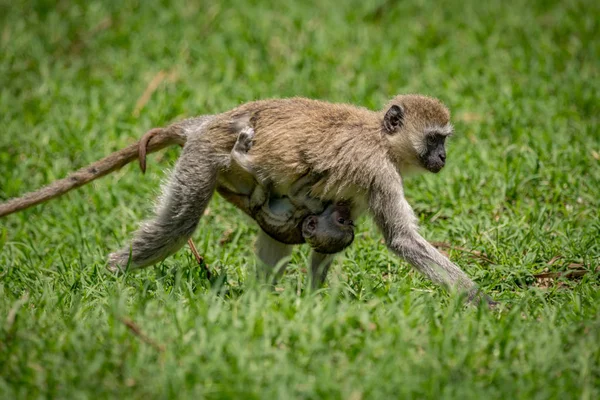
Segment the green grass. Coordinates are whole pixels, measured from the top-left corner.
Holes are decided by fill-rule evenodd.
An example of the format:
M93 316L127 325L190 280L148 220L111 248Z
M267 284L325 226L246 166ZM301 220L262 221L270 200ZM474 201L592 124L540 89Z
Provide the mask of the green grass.
M139 273L116 277L105 273L105 255L124 244L140 220L149 214L165 170L173 165L179 150L171 149L151 158L146 177L134 165L52 202L0 220L0 398L339 398L343 399L398 398L516 398L600 398L600 206L600 28L600 3L596 1L382 1L278 1L276 8L267 1L186 2L0 1L0 7L0 197L3 201L39 187L136 140L147 129L189 116L223 111L254 98L301 96L353 103L377 109L394 94L416 92L440 97L452 109L456 133L449 145L449 166L439 175L415 176L406 181L406 195L418 214L425 238L484 253L492 262L452 249L449 256L502 305L498 311L462 307L460 298L432 285L387 251L370 219L360 219L356 242L336 262L325 289L312 295L305 292L307 248L298 249L277 292L255 283L252 244L257 227L220 198L214 198L193 239L219 279L211 286L187 249ZM590 271L580 280L559 279L540 285L535 273L564 271L573 262ZM142 107L135 105L160 70L167 75ZM142 333L136 335L126 324L133 323Z

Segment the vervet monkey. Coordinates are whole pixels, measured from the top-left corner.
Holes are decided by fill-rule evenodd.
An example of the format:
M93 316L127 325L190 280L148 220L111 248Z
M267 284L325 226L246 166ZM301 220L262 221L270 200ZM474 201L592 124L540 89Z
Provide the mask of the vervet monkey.
M165 192L165 199L156 216L136 232L130 246L109 256L112 265L124 265L129 257L129 248L133 265L140 267L154 263L178 249L194 230L201 215L215 189L250 195L253 185L231 162L230 153L237 139L238 126L251 125L255 133L253 145L247 155L252 156L255 175L272 183L272 193L277 196L289 193L291 185L303 176L311 175L319 177L310 189L310 196L323 202L346 202L350 205L353 219L366 209L371 213L382 232L390 249L405 259L434 282L477 294L476 286L461 270L432 246L418 233L416 217L404 196L402 174L412 170L440 171L446 162L445 140L452 132L449 111L439 100L419 95L396 96L382 111L372 111L364 108L299 98L250 102L216 116L200 131L191 131L170 183ZM290 253L290 247L262 234L259 238L258 255L273 265Z
M257 177L272 183L271 193L276 196L285 196L294 182L306 175L319 177L310 189L310 197L326 202L350 204L352 219L368 209L383 234L388 248L408 262L434 282L468 292L470 297L480 298L478 289L464 272L439 252L418 233L416 217L404 196L402 174L412 170L440 171L446 162L445 140L453 131L448 110L438 99L417 95L401 95L394 97L381 111L372 111L364 108L301 98L266 100L247 103L221 114L193 119L165 128L186 137L184 148L165 190L155 216L140 227L129 245L109 256L109 264L114 267L126 265L130 259L132 267L143 267L160 261L180 248L193 233L211 197L215 190L251 195L256 182L232 163L230 153L236 141L240 126L252 126L255 132L254 142L250 152ZM258 237L258 256L273 267L290 253L290 246L276 241L263 233ZM313 256L321 267L312 274L325 275L330 260L315 252Z

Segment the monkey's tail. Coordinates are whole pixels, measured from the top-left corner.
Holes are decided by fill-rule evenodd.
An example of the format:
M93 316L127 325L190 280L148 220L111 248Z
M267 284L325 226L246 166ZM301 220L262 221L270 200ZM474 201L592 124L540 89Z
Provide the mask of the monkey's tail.
M138 144L138 153L139 167L145 175L146 169L146 155L159 149L152 150L152 145L157 142L161 142L170 138L170 144L178 144L182 146L186 143L187 137L183 129L173 126L166 128L154 128L145 133L140 140Z
M185 136L181 129L173 127L166 128L156 128L147 132L140 141L114 153L100 160L38 190L0 204L0 217L8 215L47 201L61 195L121 168L127 164L139 158L141 168L144 172L146 154L160 150L173 144L180 144L185 143ZM145 160L142 168L141 156Z

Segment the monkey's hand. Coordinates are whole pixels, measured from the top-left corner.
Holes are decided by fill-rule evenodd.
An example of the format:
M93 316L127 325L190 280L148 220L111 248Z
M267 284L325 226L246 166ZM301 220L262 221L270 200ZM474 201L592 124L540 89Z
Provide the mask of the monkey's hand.
M240 131L239 135L234 147L233 151L244 154L249 152L252 147L252 143L254 136L254 129L250 127L246 127Z
M493 300L489 295L485 294L482 290L477 287L475 287L469 291L467 295L467 304L471 304L476 306L480 304L486 304L491 309L493 309L499 305L499 303Z
M252 142L254 135L254 130L250 127L246 127L240 131L236 142L231 152L231 160L248 173L254 176L255 180L257 177L255 174L252 158L248 153L252 147Z

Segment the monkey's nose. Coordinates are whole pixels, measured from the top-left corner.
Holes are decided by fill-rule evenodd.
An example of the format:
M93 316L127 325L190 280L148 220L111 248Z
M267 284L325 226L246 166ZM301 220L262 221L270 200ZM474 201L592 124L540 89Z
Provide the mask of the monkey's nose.
M446 155L444 154L440 154L439 157L442 162L445 162L446 158Z

